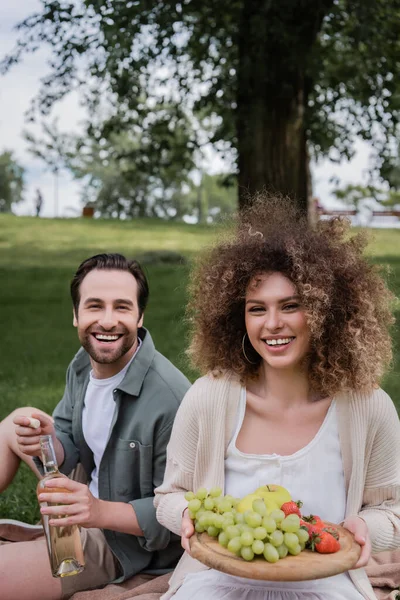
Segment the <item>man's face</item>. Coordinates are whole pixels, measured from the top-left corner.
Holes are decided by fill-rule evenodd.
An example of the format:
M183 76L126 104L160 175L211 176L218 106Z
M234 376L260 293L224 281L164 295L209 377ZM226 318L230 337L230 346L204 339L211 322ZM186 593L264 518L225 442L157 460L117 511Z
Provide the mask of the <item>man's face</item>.
M139 318L139 310L137 298L138 292L136 279L128 271L114 270L102 270L94 269L87 274L80 286L80 300L77 313L74 312L73 324L78 329L78 336L82 345L90 356L95 377L100 378L111 377L120 371L130 360L137 348L137 329L143 325L143 317Z

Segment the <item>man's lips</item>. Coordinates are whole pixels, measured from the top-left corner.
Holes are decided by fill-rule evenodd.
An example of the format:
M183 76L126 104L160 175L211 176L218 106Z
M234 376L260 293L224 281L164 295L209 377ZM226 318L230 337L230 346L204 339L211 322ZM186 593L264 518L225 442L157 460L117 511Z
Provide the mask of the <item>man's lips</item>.
M117 333L113 334L109 333L108 334L104 333L93 332L91 335L99 342L106 343L111 343L119 340L123 335L122 333Z

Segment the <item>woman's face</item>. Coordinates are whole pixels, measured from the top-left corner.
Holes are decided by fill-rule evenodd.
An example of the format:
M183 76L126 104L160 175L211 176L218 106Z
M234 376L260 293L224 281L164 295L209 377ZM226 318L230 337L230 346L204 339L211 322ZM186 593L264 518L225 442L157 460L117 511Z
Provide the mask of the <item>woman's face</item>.
M276 369L295 368L301 365L310 347L310 332L307 322L305 313L294 285L288 278L278 272L259 275L251 281L246 292L245 305L245 323L248 336L251 344L261 357L268 367Z

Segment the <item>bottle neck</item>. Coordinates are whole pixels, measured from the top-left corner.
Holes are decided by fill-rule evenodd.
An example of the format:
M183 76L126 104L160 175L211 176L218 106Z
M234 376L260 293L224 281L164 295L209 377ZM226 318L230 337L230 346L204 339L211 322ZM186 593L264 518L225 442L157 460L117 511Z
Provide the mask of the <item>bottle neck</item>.
M40 436L39 442L40 444L42 459L43 466L45 475L59 472L58 471L58 466L52 439L51 436Z

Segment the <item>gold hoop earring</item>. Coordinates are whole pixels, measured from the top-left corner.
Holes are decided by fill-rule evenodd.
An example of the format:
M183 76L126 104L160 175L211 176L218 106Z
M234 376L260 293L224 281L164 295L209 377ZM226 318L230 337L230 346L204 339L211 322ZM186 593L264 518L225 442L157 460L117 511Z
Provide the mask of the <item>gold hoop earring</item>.
M258 361L254 362L250 360L246 354L245 349L245 341L246 335L248 338L248 335L246 331L242 339L242 351L245 358L249 364L254 365L258 364Z

